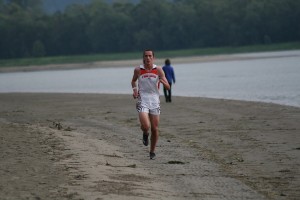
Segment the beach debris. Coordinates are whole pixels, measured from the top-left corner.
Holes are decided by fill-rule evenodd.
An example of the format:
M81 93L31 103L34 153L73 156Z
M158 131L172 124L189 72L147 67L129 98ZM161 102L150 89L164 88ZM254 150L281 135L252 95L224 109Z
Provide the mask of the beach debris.
M235 157L230 160L231 161L226 162L226 164L233 165L237 165L237 162L244 162L244 159L240 157Z
M244 159L239 157L234 158L239 162L244 162Z
M111 154L99 154L97 155L101 155L106 157L109 157L122 158L122 156L120 156L115 153Z
M50 126L50 128L54 128L58 130L71 131L75 130L77 129L71 128L69 125L67 128L63 128L63 125L59 122L54 121L50 120L48 120L46 121L52 122L52 126Z
M62 125L58 122L59 123L53 122L54 127L58 129L59 130L63 129L62 128Z
M135 168L138 166L136 164L126 165L119 165L121 166L112 165L106 161L106 166L117 167L126 167L131 168Z
M168 164L185 164L185 163L181 161L171 160L173 161L168 161Z
M51 128L55 128L59 130L63 129L62 128L62 126L60 122L52 121L53 120L48 120L46 121L52 122L52 126L49 127Z
M127 165L127 167L132 168L136 168L136 164L131 164L133 165Z
M87 177L85 176L87 175L78 174L80 175L76 175L73 177L77 180L82 180Z
M69 126L65 129L63 130L65 131L72 131L73 129Z
M106 160L106 166L111 166L111 164L109 164Z
M278 171L281 173L288 173L292 171L288 169L287 169L283 169Z

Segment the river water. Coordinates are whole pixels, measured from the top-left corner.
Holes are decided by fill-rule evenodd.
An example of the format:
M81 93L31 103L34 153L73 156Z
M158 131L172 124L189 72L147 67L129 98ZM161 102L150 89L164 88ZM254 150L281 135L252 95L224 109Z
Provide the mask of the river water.
M289 51L285 52L281 52L254 54L241 54L243 57L248 56L249 59L243 60L186 64L180 64L172 63L176 74L176 83L173 87L173 95L178 96L188 96L217 98L265 102L269 102L300 107L300 51ZM103 93L126 94L131 94L131 86L130 84L133 72L133 68L106 68L48 71L26 72L0 73L0 93L15 92L44 92L67 93Z

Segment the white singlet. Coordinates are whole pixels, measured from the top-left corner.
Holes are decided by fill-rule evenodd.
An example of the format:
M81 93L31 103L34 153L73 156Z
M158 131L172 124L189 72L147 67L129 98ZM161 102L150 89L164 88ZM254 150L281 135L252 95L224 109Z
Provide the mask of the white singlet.
M137 108L138 112L146 112L152 114L156 114L156 115L160 114L159 85L159 80L158 71L155 64L154 66L153 64L153 68L150 70L145 69L144 65L140 65L140 74L138 78L138 91L139 95L137 104Z

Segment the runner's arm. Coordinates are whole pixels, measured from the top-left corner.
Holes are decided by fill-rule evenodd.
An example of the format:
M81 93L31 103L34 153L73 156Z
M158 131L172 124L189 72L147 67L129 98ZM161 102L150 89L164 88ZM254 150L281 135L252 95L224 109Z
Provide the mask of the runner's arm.
M137 98L138 96L138 90L136 82L138 78L139 74L139 68L135 68L133 76L131 83L131 84L133 91L133 98Z
M164 86L168 91L170 88L170 86L165 76L164 72L161 67L157 67L158 71L159 79L160 81Z

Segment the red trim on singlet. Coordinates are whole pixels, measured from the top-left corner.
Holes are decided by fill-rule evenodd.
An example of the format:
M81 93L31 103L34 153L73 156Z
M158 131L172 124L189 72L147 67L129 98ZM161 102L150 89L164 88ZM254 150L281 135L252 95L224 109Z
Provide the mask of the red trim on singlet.
M150 69L152 70L150 71L149 71L143 68L140 68L140 75L142 75L148 73L152 73L158 75L158 71L157 68Z
M158 75L158 71L156 67L151 69L150 71L140 67L140 75L143 75L148 73L152 73L153 74ZM157 88L160 89L160 82L157 83Z

